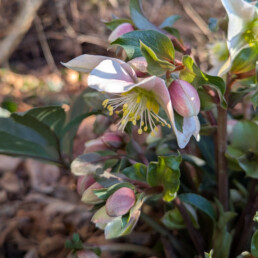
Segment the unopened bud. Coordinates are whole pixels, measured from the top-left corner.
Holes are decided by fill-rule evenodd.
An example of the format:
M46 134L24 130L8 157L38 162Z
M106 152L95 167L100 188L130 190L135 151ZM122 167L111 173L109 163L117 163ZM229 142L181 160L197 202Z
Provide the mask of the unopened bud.
M85 143L85 148L84 153L96 152L97 151L106 150L107 148L107 147L103 142L101 138L96 138L98 139L94 139L89 141Z
M102 202L104 201L100 199L97 197L98 196L94 194L94 190L100 189L104 187L103 186L96 182L94 183L85 190L82 196L82 199L81 199L84 203L89 204L97 204Z
M200 109L200 100L196 89L189 83L183 80L174 80L168 88L172 102L173 107L176 111L179 114L184 117L188 117L195 116L199 113Z
M129 32L134 31L134 27L129 23L123 23L117 27L116 28L110 35L108 39L109 42L113 42L114 41L121 36Z
M93 176L94 175L87 175L85 176L79 176L77 180L77 191L80 195L83 194L84 191L94 183L96 182Z
M106 146L109 147L115 148L117 149L121 148L123 144L123 140L121 136L116 133L110 132L106 132L101 138L101 139Z
M133 59L128 62L129 65L135 70L137 77L143 77L147 75L148 74L147 69L148 64L145 58L143 57L137 57Z
M100 257L93 252L94 251L86 250L81 250L76 252L76 257L79 258L98 258Z
M106 203L106 211L108 215L112 217L116 217L121 216L127 213L132 207L135 203L135 195L133 190L129 188L125 187L122 187L112 194L108 199Z

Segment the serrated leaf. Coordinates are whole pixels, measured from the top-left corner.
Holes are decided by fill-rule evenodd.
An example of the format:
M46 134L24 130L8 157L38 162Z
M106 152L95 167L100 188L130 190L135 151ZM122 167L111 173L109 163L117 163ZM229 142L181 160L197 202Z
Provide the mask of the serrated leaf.
M173 15L168 17L162 22L162 24L158 27L163 28L168 27L172 27L176 21L180 19L182 17L179 15Z
M176 196L176 194L179 188L180 182L179 177L180 179L180 172L179 167L182 160L181 156L176 156L172 155L170 156L162 156L158 157L158 162L151 162L148 167L148 169L147 182L152 186L162 185L164 187L163 196L163 200L167 202L169 202L173 200Z
M104 23L107 27L108 29L113 30L120 25L124 23L129 23L133 25L134 25L132 21L130 19L126 19L122 18L123 19L113 19L113 20L108 22L104 22Z
M160 76L164 75L167 71L171 71L175 70L176 66L167 61L159 59L153 50L142 42L140 42L140 45L141 51L146 60L148 64L147 69L148 73L152 75Z
M129 59L132 59L139 56L143 56L140 48L140 42L142 42L154 51L158 58L164 60L174 60L174 54L175 54L173 45L170 39L165 35L157 31L151 30L145 30L143 31L134 31L127 33L123 35L112 43L112 45L118 45L122 47L123 47L126 52Z
M149 29L154 30L159 29L149 21L144 15L142 11L141 1L137 0L130 0L130 15L134 23L138 29L147 30Z
M180 79L187 81L193 85L197 90L200 86L207 85L211 87L215 90L216 90L220 98L220 103L223 108L227 108L227 104L224 98L226 87L225 83L223 79L217 76L213 76L206 74L200 70L198 66L194 63L193 59L189 56L184 56L182 60L183 64L185 65L185 69L180 72Z
M193 206L201 211L207 215L213 220L217 219L216 218L215 210L214 209L210 202L208 200L201 196L193 193L187 193L179 195L180 200L184 202Z

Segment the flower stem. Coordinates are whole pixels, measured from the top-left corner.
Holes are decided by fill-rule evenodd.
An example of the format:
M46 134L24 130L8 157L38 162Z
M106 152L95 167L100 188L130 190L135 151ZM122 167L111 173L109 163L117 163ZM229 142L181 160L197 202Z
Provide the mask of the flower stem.
M174 202L176 206L180 212L183 218L185 223L188 230L188 232L196 249L198 253L201 257L204 255L204 240L201 234L194 228L189 215L185 207L181 201L177 196L174 201Z
M225 155L225 154L227 147L227 109L225 109L220 106L218 106L217 133L217 144L216 148L217 156L217 176L218 198L221 203L222 203L224 210L228 210L228 184L227 165L227 161ZM227 84L226 91L224 96L226 101L228 101L229 93L230 95L231 88L234 83L236 79L232 78L228 73L227 80Z

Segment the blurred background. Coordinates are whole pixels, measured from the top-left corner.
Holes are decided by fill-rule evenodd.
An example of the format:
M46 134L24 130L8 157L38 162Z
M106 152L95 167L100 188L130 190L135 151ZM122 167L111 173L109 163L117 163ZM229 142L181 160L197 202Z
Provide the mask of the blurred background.
M67 109L73 98L81 92L87 86L85 76L64 68L59 62L66 62L75 57L84 53L114 56L112 49L107 51L108 43L107 39L110 32L105 26L103 21L110 21L113 15L120 18L129 18L129 1L121 0L0 0L0 117L7 112L23 112L34 107L49 105L64 105ZM0 257L27 257L66 257L70 251L64 248L65 241L75 232L79 233L82 240L87 244L100 245L106 245L112 242L104 239L103 232L98 230L90 223L91 215L81 203L76 191L76 183L73 176L54 166L30 159L12 158L0 154ZM159 25L168 16L177 14L181 16L180 20L176 22L175 26L180 32L185 44L192 46L192 53L196 61L205 72L210 68L207 51L207 43L218 38L208 28L209 17L225 17L225 12L221 5L220 0L152 0L143 2L143 8L146 15L154 24ZM74 156L78 155L83 152L85 141L96 137L92 129L95 116L83 121L78 132L74 148ZM156 238L148 234L148 226L139 222L134 233L115 241L147 245L153 245ZM105 251L102 257L131 257L133 253ZM133 257L146 257L146 255L134 255Z

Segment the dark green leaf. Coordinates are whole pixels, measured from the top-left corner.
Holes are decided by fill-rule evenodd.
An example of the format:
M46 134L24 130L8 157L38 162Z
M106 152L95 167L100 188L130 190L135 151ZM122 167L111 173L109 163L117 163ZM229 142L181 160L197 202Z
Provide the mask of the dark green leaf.
M207 85L211 87L215 90L216 90L220 98L222 108L226 108L227 104L224 98L224 94L226 89L225 81L224 83L223 79L217 76L211 76L201 71L194 62L192 58L189 56L184 56L182 61L185 66L185 69L180 72L180 79L190 82L197 90L200 86Z
M251 252L254 257L258 257L258 231L257 229L253 236L251 242Z
M133 25L133 22L129 19L113 19L112 21L108 22L104 22L104 23L107 27L108 28L111 30L113 30L120 25L124 23L129 23Z
M144 15L142 11L141 1L137 0L130 0L130 15L134 23L138 29L147 30L151 29L152 30L157 30L158 28L149 21Z
M124 174L129 178L134 179L132 180L146 181L147 172L147 168L144 164L140 163L137 163L133 165L124 169L122 172Z
M142 53L146 60L148 64L147 70L149 74L153 75L160 76L164 75L167 71L171 71L175 70L176 66L167 61L159 59L153 50L146 45L142 42L140 42L140 46Z
M255 92L251 98L252 103L254 107L254 109L256 109L258 105L258 86L255 91Z
M163 200L167 202L169 202L173 200L174 199L179 188L180 182L179 177L180 179L180 172L179 167L182 160L181 156L176 156L173 155L169 156L162 156L158 157L158 162L152 162L149 164L147 178L148 183L152 186L162 185L164 187L163 196Z
M216 219L216 215L213 207L209 201L203 197L199 195L192 193L187 193L179 195L179 197L182 201L191 205L203 212L207 215L212 219L214 220Z
M176 21L180 19L182 17L178 15L173 15L168 17L167 17L159 27L162 28L168 27L172 27Z
M157 31L151 30L145 30L143 31L133 31L125 34L113 42L112 41L112 45L118 45L124 48L126 52L129 59L133 59L134 58L142 55L140 47L140 42L142 42L154 51L154 52L159 59L168 61L174 59L174 48L172 43L170 39L165 35Z

